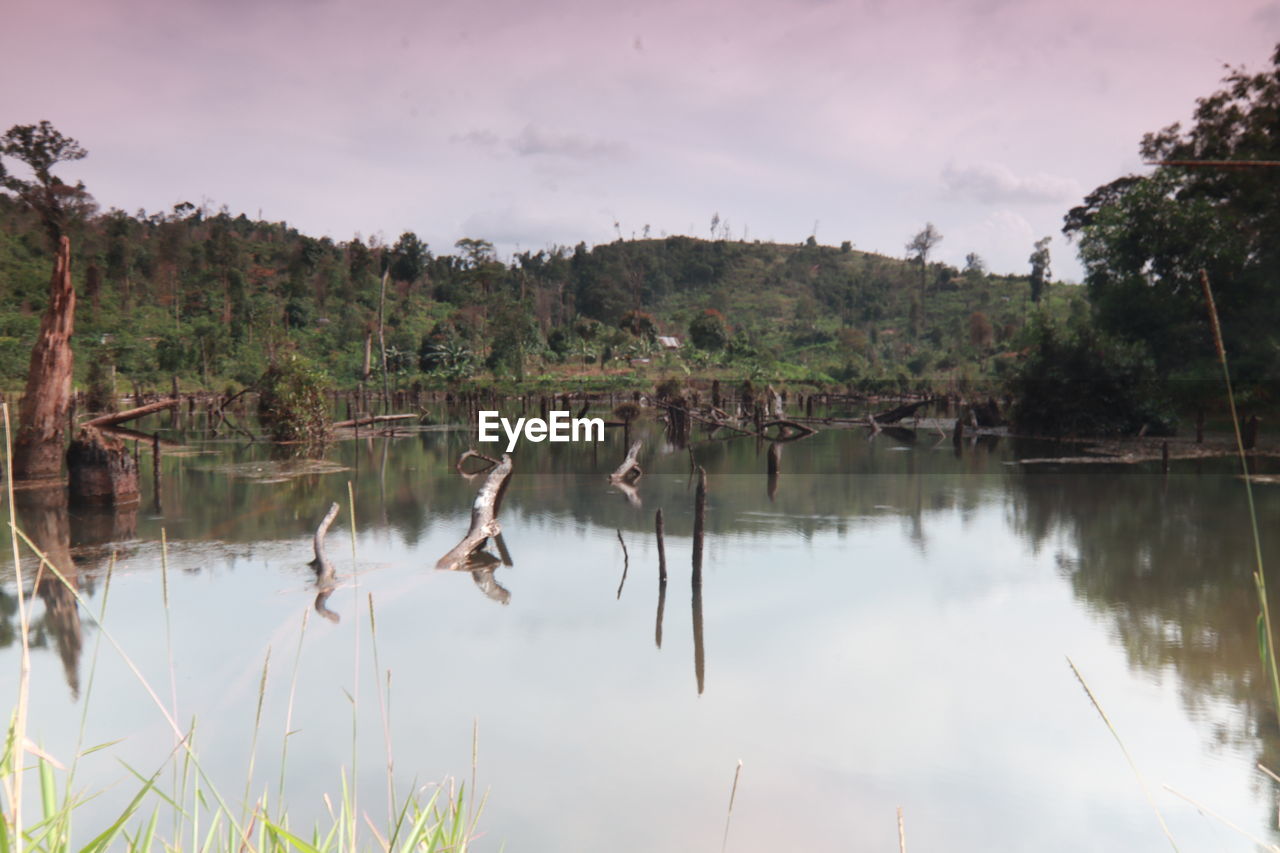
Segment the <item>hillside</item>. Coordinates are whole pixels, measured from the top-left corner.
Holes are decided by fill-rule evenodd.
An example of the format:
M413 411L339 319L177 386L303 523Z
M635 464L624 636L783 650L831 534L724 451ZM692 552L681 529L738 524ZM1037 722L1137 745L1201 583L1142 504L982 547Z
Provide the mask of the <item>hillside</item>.
M344 243L309 237L282 223L262 222L182 205L165 214L109 212L72 224L73 266L80 301L75 342L79 381L92 363L115 366L122 381L165 387L175 374L187 387L253 383L273 357L292 350L317 363L343 387L360 382L369 350L373 380L381 381L377 328L383 269L388 271L384 310L388 371L394 384L436 386L471 377L555 383L591 375L620 386L673 371L829 384L879 379L973 379L999 374L1034 308L1027 279L909 262L843 247L712 241L677 236L521 253L502 263L483 239L461 239L450 254L434 254L410 232L390 246L357 238ZM9 389L20 385L45 302L50 253L37 220L0 195L0 373ZM1071 286L1050 285L1038 310L1058 314L1084 310L1083 295ZM683 346L671 353L655 341L657 335L678 337Z

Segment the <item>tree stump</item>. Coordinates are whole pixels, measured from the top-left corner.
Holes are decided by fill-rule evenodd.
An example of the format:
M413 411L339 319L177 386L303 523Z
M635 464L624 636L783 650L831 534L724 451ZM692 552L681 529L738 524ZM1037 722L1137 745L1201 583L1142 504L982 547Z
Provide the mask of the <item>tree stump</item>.
M69 476L69 497L71 503L83 505L123 505L135 503L139 500L138 466L133 456L129 454L123 441L94 429L82 428L66 453Z
M31 357L25 392L20 404L19 428L14 445L13 470L15 479L36 479L60 476L72 380L72 353L70 341L74 325L75 293L71 278L69 238L60 238L50 285L50 298Z

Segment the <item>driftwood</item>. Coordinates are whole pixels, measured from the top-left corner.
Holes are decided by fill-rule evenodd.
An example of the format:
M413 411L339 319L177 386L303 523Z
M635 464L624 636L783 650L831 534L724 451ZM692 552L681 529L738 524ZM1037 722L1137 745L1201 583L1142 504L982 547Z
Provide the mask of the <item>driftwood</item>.
M316 572L319 582L326 579L332 580L334 573L334 568L324 552L324 541L328 530L338 514L339 510L339 503L333 502L314 533L313 540L314 559L309 564Z
M59 476L62 467L65 434L71 397L73 358L70 341L73 332L76 296L71 276L69 239L63 235L59 240L50 285L50 298L30 360L25 392L19 404L19 427L13 446L13 476L17 479L33 479Z
M120 412L103 415L85 422L82 426L87 427L105 428L130 421L149 414L178 406L181 401L175 398L170 398Z
M932 398L927 398L922 400L906 404L869 416L874 422L882 425L893 424L907 417L914 415L917 410L933 402Z
M316 529L313 539L314 558L309 564L316 574L317 595L314 604L316 612L330 621L336 623L340 622L340 614L327 608L327 601L336 588L336 574L333 566L324 552L324 540L329 528L339 513L339 504L334 501Z
M509 455L504 454L501 463L493 468L478 492L472 507L469 531L460 542L437 562L436 569L453 570L468 568L468 559L486 543L489 538L497 536L501 531L497 518L501 497L512 471L512 463Z
M815 434L817 431L809 427L791 420L779 420L770 421L763 424L759 436L773 442L785 442L794 441ZM773 427L778 427L778 432L776 436L767 436L766 431Z
M410 413L408 414L380 415L353 419L337 422L332 425L333 428L349 428L378 423L414 419L421 417L417 414Z
M638 455L643 445L643 440L637 440L631 444L624 460L610 477L611 483L633 483L641 477L643 473L641 466L637 462Z

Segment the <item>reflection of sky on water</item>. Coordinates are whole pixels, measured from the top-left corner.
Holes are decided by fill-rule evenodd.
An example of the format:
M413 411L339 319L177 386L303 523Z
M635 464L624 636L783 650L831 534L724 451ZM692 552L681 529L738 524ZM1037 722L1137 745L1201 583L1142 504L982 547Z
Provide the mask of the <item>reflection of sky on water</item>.
M142 516L112 580L106 624L164 698L170 693L156 543L160 523L174 525L169 586L180 720L197 716L205 766L232 800L242 793L258 683L268 647L272 658L255 778L274 798L289 687L304 612L308 614L289 741L289 801L304 826L351 760L349 692L358 668L359 776L364 809L384 811L385 757L369 630L369 595L375 602L379 661L392 672L390 711L397 785L469 777L471 724L480 721L479 780L490 789L484 849L674 849L713 849L720 839L735 762L745 761L731 831L731 849L893 849L896 806L905 806L909 844L924 849L1161 849L1166 843L1122 756L1064 662L1069 653L1080 667L1147 777L1184 848L1248 849L1248 844L1158 789L1163 781L1262 833L1271 790L1255 780L1256 739L1215 736L1217 728L1247 729L1243 708L1224 691L1189 703L1185 664L1162 645L1146 666L1135 640L1169 642L1158 578L1111 599L1089 572L1098 562L1081 536L1157 500L1175 524L1193 524L1188 497L1209 482L1092 474L1086 483L1023 476L991 451L890 453L856 433L832 433L786 447L775 499L766 494L763 451L728 441L706 454L711 486L703 590L706 687L697 695L690 607L688 456L646 457L638 509L602 479L621 456L620 442L598 450L597 465L545 445L519 462L563 472L514 476L501 515L513 565L494 576L512 595L506 608L485 597L468 572L436 572L430 567L465 533L473 490L449 467L460 446L439 435L339 448L341 462L358 471L356 570L345 503L327 544L341 583L326 604L342 618L334 625L315 614L309 535L330 499L344 500L348 472L284 484L233 484L174 459L164 519ZM53 649L36 650L32 729L55 756L73 750L90 670L94 676L85 744L127 737L123 745L85 758L81 780L92 789L122 782L87 810L105 815L108 800L131 791L116 756L149 773L173 745L157 711L109 647L92 660L98 632L86 624L79 704L72 702ZM653 643L658 589L652 513L664 508L668 572L661 650ZM1166 564L1170 548L1143 522L1128 535ZM101 556L80 567L94 608L102 604ZM1133 634L1124 619L1155 621L1154 635ZM619 530L629 553L629 580L617 600L623 562ZM0 672L17 672L11 646ZM1221 678L1244 664L1223 658ZM857 475L817 473L840 464Z

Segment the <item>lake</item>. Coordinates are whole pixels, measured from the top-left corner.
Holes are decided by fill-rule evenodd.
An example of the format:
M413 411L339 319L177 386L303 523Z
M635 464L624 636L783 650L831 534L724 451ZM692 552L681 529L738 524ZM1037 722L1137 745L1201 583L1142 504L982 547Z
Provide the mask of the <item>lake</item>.
M54 509L36 491L19 494L19 523L75 581L94 615L106 604L102 622L185 728L194 718L204 769L234 805L243 799L264 665L267 669L251 791L277 797L286 727L285 797L295 826L310 826L353 765L360 808L385 821L389 751L396 793L450 779L471 784L474 730L478 787L488 792L476 850L719 850L738 760L743 763L729 827L728 850L896 850L900 806L911 850L1169 849L1142 786L1066 661L1073 660L1110 719L1182 849L1254 850L1248 839L1169 791L1166 785L1264 840L1276 842L1277 787L1254 766L1280 767L1280 739L1257 649L1252 549L1244 487L1230 458L1131 466L1018 463L1079 450L989 435L957 446L926 429L914 434L831 429L779 446L770 477L769 442L708 439L695 428L693 454L709 481L701 588L690 584L694 494L689 451L668 445L656 423L635 424L644 474L629 496L606 481L627 451L622 430L610 429L603 444L520 444L500 513L502 546L488 571L436 571L436 561L462 539L482 475L467 479L453 465L472 437L465 429L413 428L334 443L320 463L280 463L277 449L160 416L143 424L178 444L163 453L160 503L154 501L149 448L141 447L143 503L129 512ZM80 746L122 741L80 760L77 787L105 793L83 809L87 825L114 814L138 787L124 762L146 776L163 764L175 740L159 709L90 616L53 583L35 597L31 739L64 761ZM3 558L0 683L12 703L19 673L12 557ZM332 501L342 506L326 542L338 586L319 597L311 567L313 531ZM1255 486L1265 552L1280 573L1279 486ZM663 510L668 583L660 587L654 515ZM347 489L354 495L354 548Z

